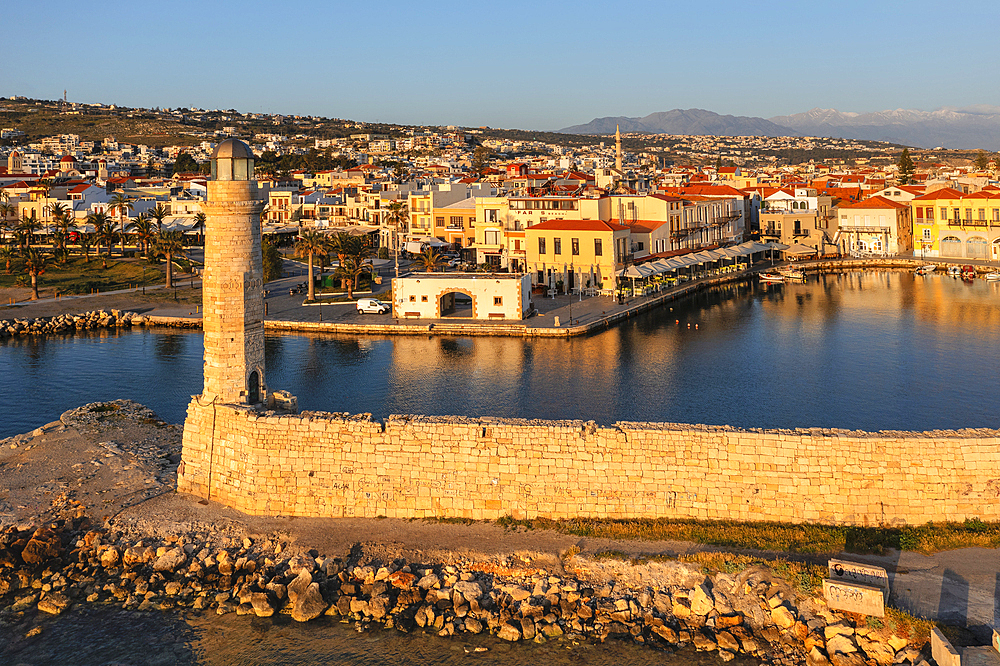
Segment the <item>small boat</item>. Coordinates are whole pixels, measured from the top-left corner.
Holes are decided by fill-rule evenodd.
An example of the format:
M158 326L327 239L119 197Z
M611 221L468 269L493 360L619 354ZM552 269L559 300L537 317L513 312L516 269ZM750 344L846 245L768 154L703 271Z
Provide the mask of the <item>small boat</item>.
M960 277L962 273L962 269L956 265L952 265L947 268L947 275L953 277Z
M785 280L806 280L806 274L801 270L789 267L785 267L783 268L779 268L777 271Z
M977 273L975 267L967 265L962 267L960 276L964 280L969 281L973 280L977 277Z
M915 273L918 275L927 275L934 272L936 269L936 265L925 265L916 269Z
M996 272L990 272L983 277L988 281L995 281L1000 280L1000 273Z
M760 281L765 282L783 282L785 278L780 273L774 272L767 272L759 274Z

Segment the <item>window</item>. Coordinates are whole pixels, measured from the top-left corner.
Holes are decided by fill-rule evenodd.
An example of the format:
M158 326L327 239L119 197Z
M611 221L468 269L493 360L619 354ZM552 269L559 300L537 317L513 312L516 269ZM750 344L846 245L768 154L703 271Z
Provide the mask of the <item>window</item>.
M572 255L576 256L580 254L579 238L572 238L571 241L571 251Z
M966 208L965 211L965 217L966 221L971 221L972 219L972 209L970 208Z
M421 298L421 302L428 302L428 296L426 295L422 295Z
M560 255L561 253L561 238L554 238L554 254L556 255Z
M978 220L981 221L985 221L986 219L986 210L985 208L982 208L978 209Z
M542 255L546 254L546 239L543 237L538 237L538 254Z
M498 297L494 297L494 305L497 306L501 306L502 304L502 297L496 296Z
M602 239L595 239L595 256L602 256Z
M929 221L934 221L934 211L933 207L927 207L926 210L926 219Z
M519 240L515 240L514 243L514 250L516 251L520 251L521 249L521 241Z
M461 229L463 226L463 216L450 216L449 221L449 228L456 228Z
M537 283L541 284L542 283L544 282L544 271L542 270L538 270L537 273Z
M942 207L941 209L940 207L940 219L943 221L947 221L948 216L948 212L947 208Z
M444 217L442 216L438 216L436 217L435 218L435 222L436 226L444 226Z
M488 223L496 223L498 218L498 210L494 209L485 209L486 221ZM511 206L512 208L515 206Z
M484 241L486 245L500 245L500 232L496 230L486 230L484 233Z
M928 228L924 228L926 229L923 229L923 240L926 241L931 241L932 239L932 230Z
M416 302L416 296L414 295L410 295L409 298L409 302Z

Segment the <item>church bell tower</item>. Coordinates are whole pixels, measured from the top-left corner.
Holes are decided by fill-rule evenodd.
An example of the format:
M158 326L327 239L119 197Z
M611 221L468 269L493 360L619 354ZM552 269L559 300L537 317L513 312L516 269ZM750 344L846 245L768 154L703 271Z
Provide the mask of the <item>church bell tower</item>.
M260 216L266 202L257 199L257 186L254 180L254 156L250 148L240 140L228 139L217 146L211 157L212 177L208 184L208 197L201 207L206 216L205 231L205 267L203 277L204 385L202 398L220 403L251 405L267 401L267 393L264 370L263 275Z

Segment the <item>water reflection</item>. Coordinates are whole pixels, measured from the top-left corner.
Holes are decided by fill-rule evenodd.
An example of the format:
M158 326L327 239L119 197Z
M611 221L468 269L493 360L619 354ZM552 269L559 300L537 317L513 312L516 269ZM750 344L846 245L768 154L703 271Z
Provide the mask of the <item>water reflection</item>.
M594 420L605 425L620 420L728 424L746 427L841 427L874 430L1000 426L993 399L1000 362L1000 287L981 280L969 284L943 276L918 277L904 272L826 274L803 284L737 284L702 293L586 337L569 339L394 337L299 334L266 335L265 350L269 388L291 390L303 409L373 413L377 419L396 413ZM141 331L14 339L0 343L0 376L13 378L14 390L0 397L0 437L25 431L58 417L62 411L93 400L130 397L151 406L170 422L181 422L189 396L201 391L202 341L197 331ZM23 396L31 396L33 410L24 410Z

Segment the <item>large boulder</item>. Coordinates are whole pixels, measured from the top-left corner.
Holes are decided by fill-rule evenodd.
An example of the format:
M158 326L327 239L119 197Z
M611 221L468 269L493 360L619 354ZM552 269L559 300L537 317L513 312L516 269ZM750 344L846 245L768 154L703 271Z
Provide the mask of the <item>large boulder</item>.
M187 556L182 548L178 547L169 550L155 560L153 567L154 571L161 572L165 572L174 571L187 562Z
M59 535L47 527L42 527L37 530L23 548L21 555L24 562L28 564L40 564L61 555L61 541Z

